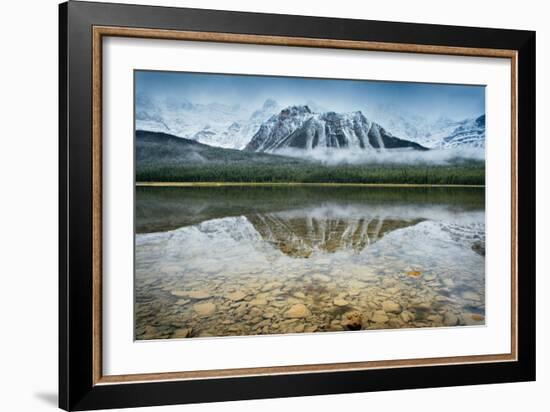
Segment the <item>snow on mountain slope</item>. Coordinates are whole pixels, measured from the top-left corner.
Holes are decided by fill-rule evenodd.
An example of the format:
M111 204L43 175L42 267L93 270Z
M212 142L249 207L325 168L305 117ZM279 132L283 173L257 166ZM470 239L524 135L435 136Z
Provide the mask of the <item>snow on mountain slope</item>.
M421 150L426 149L416 143L394 137L378 124L367 119L360 111L348 113L337 113L333 112L315 113L306 104L304 106L291 106L282 110L279 114L273 116L264 122L245 149L249 151L264 152L271 152L288 148L309 150L321 148L372 149L399 148L409 148Z
M424 136L420 136L417 141L421 141L425 144L432 148L465 148L463 147L484 149L485 145L485 114L476 118L459 121L451 121L448 119L441 119L434 123L428 132Z
M485 146L485 114L475 118L459 120L453 120L445 117L441 117L434 121L430 121L421 116L397 111L396 109L386 106L382 107L375 107L368 111L386 130L393 134L415 142L429 148L458 148L462 147L483 149Z
M253 135L257 132L263 122L275 113L280 110L278 103L271 99L266 100L261 108L254 111L249 118L239 123L237 122L233 123L226 131L222 132L222 138L229 142L233 142L233 146L222 146L240 149L245 147L251 139Z
M225 105L220 103L200 104L195 104L185 99L153 99L139 94L136 98L136 130L141 130L166 133L198 141L205 144L226 148L241 149L248 143L263 121L279 110L278 103L271 99L266 100L262 107L252 112L238 105Z
M467 119L459 123L451 133L444 137L439 146L440 147L462 147L466 146L470 147L481 148L485 148L485 114L475 119Z
M305 105L290 106L282 110L275 100L268 98L260 108L251 110L238 105L227 105L219 103L197 104L183 98L173 98L155 99L139 93L136 97L136 130L161 132L197 141L208 145L226 148L268 152L285 148L311 149L316 147L327 148L418 148L422 147L439 149L454 148L484 149L485 143L485 116L457 121L446 118L430 121L421 116L398 111L391 107L373 107L366 117L362 112L338 113L328 111L311 100Z
M244 149L251 151L267 151L275 149L280 142L295 131L314 115L306 104L305 106L291 106L282 110L279 114L272 116L262 124L257 132Z

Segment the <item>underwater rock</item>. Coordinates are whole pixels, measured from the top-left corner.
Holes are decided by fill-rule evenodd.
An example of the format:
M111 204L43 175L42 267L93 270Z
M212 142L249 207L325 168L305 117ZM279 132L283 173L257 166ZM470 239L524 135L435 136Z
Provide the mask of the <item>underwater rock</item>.
M279 287L283 285L282 284L278 282L271 282L264 285L261 290L262 292L266 292Z
M395 302L390 300L387 300L382 303L382 307L385 312L390 313L399 314L402 310L401 305Z
M307 317L311 315L311 313L307 307L305 305L301 304L294 304L289 310L284 313L285 318L303 318Z
M342 298L338 297L333 300L333 304L337 306L346 306L350 303L348 301Z
M198 303L194 305L193 306L193 310L194 309L196 313L202 316L207 316L213 314L216 310L216 305L210 302L205 302L207 303Z
M415 320L415 315L409 311L405 311L407 310L401 312L400 317L403 322L408 323Z
M443 316L435 314L434 314L426 317L427 320L432 322L437 325L437 324L441 324L443 321Z
M171 292L173 296L192 298L190 299L200 300L207 299L213 296L212 295L212 294L206 290L183 291L180 291L176 290Z
M182 329L178 329L172 334L172 338L185 338L190 337L190 336L192 332L192 328L180 328Z
M471 291L464 291L462 294L462 298L467 300L478 301L480 300L480 296L476 293Z
M246 293L245 293L241 291L236 291L226 295L226 298L233 301L238 301L242 300L247 296Z
M256 297L256 298L250 301L249 304L251 306L264 306L268 303L266 299L261 297Z
M444 316L443 322L445 326L456 326L459 322L459 318L455 314L447 312Z
M346 327L350 330L360 330L362 326L362 314L358 311L352 311L346 313L342 316L342 320L341 322L342 326Z
M484 323L485 317L482 315L475 313L465 313L462 317L462 319L465 325L470 326L475 325L479 325Z
M376 323L384 323L388 322L389 318L383 310L376 310L371 318L372 321Z
M295 326L293 330L294 333L300 333L304 332L305 328L305 325L303 324L299 324Z
M180 297L186 297L188 296L188 292L186 291L177 290L173 290L170 292L173 296ZM167 288L164 289L170 289L171 287Z

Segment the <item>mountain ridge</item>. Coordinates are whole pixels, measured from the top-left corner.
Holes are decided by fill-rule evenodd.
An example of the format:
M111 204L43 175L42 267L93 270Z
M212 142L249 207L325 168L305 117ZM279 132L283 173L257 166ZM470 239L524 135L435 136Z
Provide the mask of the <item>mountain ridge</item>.
M228 105L220 103L212 103L204 104L191 102L185 98L155 99L139 93L136 97L136 108L135 112L136 130L144 130L153 132L168 133L179 137L198 141L209 145L232 149L241 149L245 146L264 120L280 109L279 105L274 99L266 99L261 107L254 110L248 110L238 105Z
M330 111L310 99L304 104L283 107L274 99L268 98L257 108L246 108L238 104L231 105L217 102L205 103L194 103L182 97L158 98L142 94L136 94L135 120L137 130L168 133L179 137L197 141L212 146L241 150L245 148L268 152L285 145L291 148L304 148L304 143L324 147L373 148L377 149L401 147L420 148L404 141L412 142L429 149L462 148L485 149L485 115L459 120L440 118L434 121L391 107L373 107L366 111L338 112ZM254 143L252 141L257 134L268 133L267 128L274 127L276 122L284 113L295 119L269 139ZM349 127L339 127L347 122ZM286 143L278 142L284 139ZM310 122L303 127L310 118Z
M262 124L258 131L244 149L248 151L263 152L274 152L281 149L289 148L311 150L318 148L343 148L367 150L374 149L389 149L404 148L418 150L427 150L429 149L417 143L396 137L389 133L379 124L370 120L360 111L344 113L338 113L331 111L320 113L315 113L306 105L293 105L282 110L278 115L274 115Z
M463 147L478 149L484 149L485 145L485 114L480 115L459 120L454 120L447 117L440 117L435 120L429 120L421 116L398 110L390 106L383 106L382 108L377 107L372 108L366 111L371 115L391 133L422 145L431 149L441 149Z

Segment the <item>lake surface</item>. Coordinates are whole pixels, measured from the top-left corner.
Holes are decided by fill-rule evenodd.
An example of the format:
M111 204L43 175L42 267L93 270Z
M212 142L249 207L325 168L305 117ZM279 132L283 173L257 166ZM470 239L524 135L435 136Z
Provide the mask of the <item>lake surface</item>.
M380 329L469 326L485 324L485 197L483 188L401 188L326 186L237 186L233 187L140 187L136 188L135 289L135 336L137 340Z

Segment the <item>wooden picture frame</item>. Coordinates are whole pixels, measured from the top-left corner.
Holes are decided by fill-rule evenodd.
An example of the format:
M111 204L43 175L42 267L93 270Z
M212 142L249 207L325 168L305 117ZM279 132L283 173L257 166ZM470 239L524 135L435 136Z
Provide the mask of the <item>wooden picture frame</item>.
M80 2L60 4L60 65L59 76L60 98L59 184L60 190L59 305L59 406L66 410L81 410L296 396L535 380L535 32L523 31L296 16ZM510 225L512 229L511 294L511 352L507 354L286 366L106 376L102 372L102 181L107 178L102 173L102 40L107 36L119 37L288 46L503 58L512 61L512 90L510 116L512 136L511 176L512 188Z

